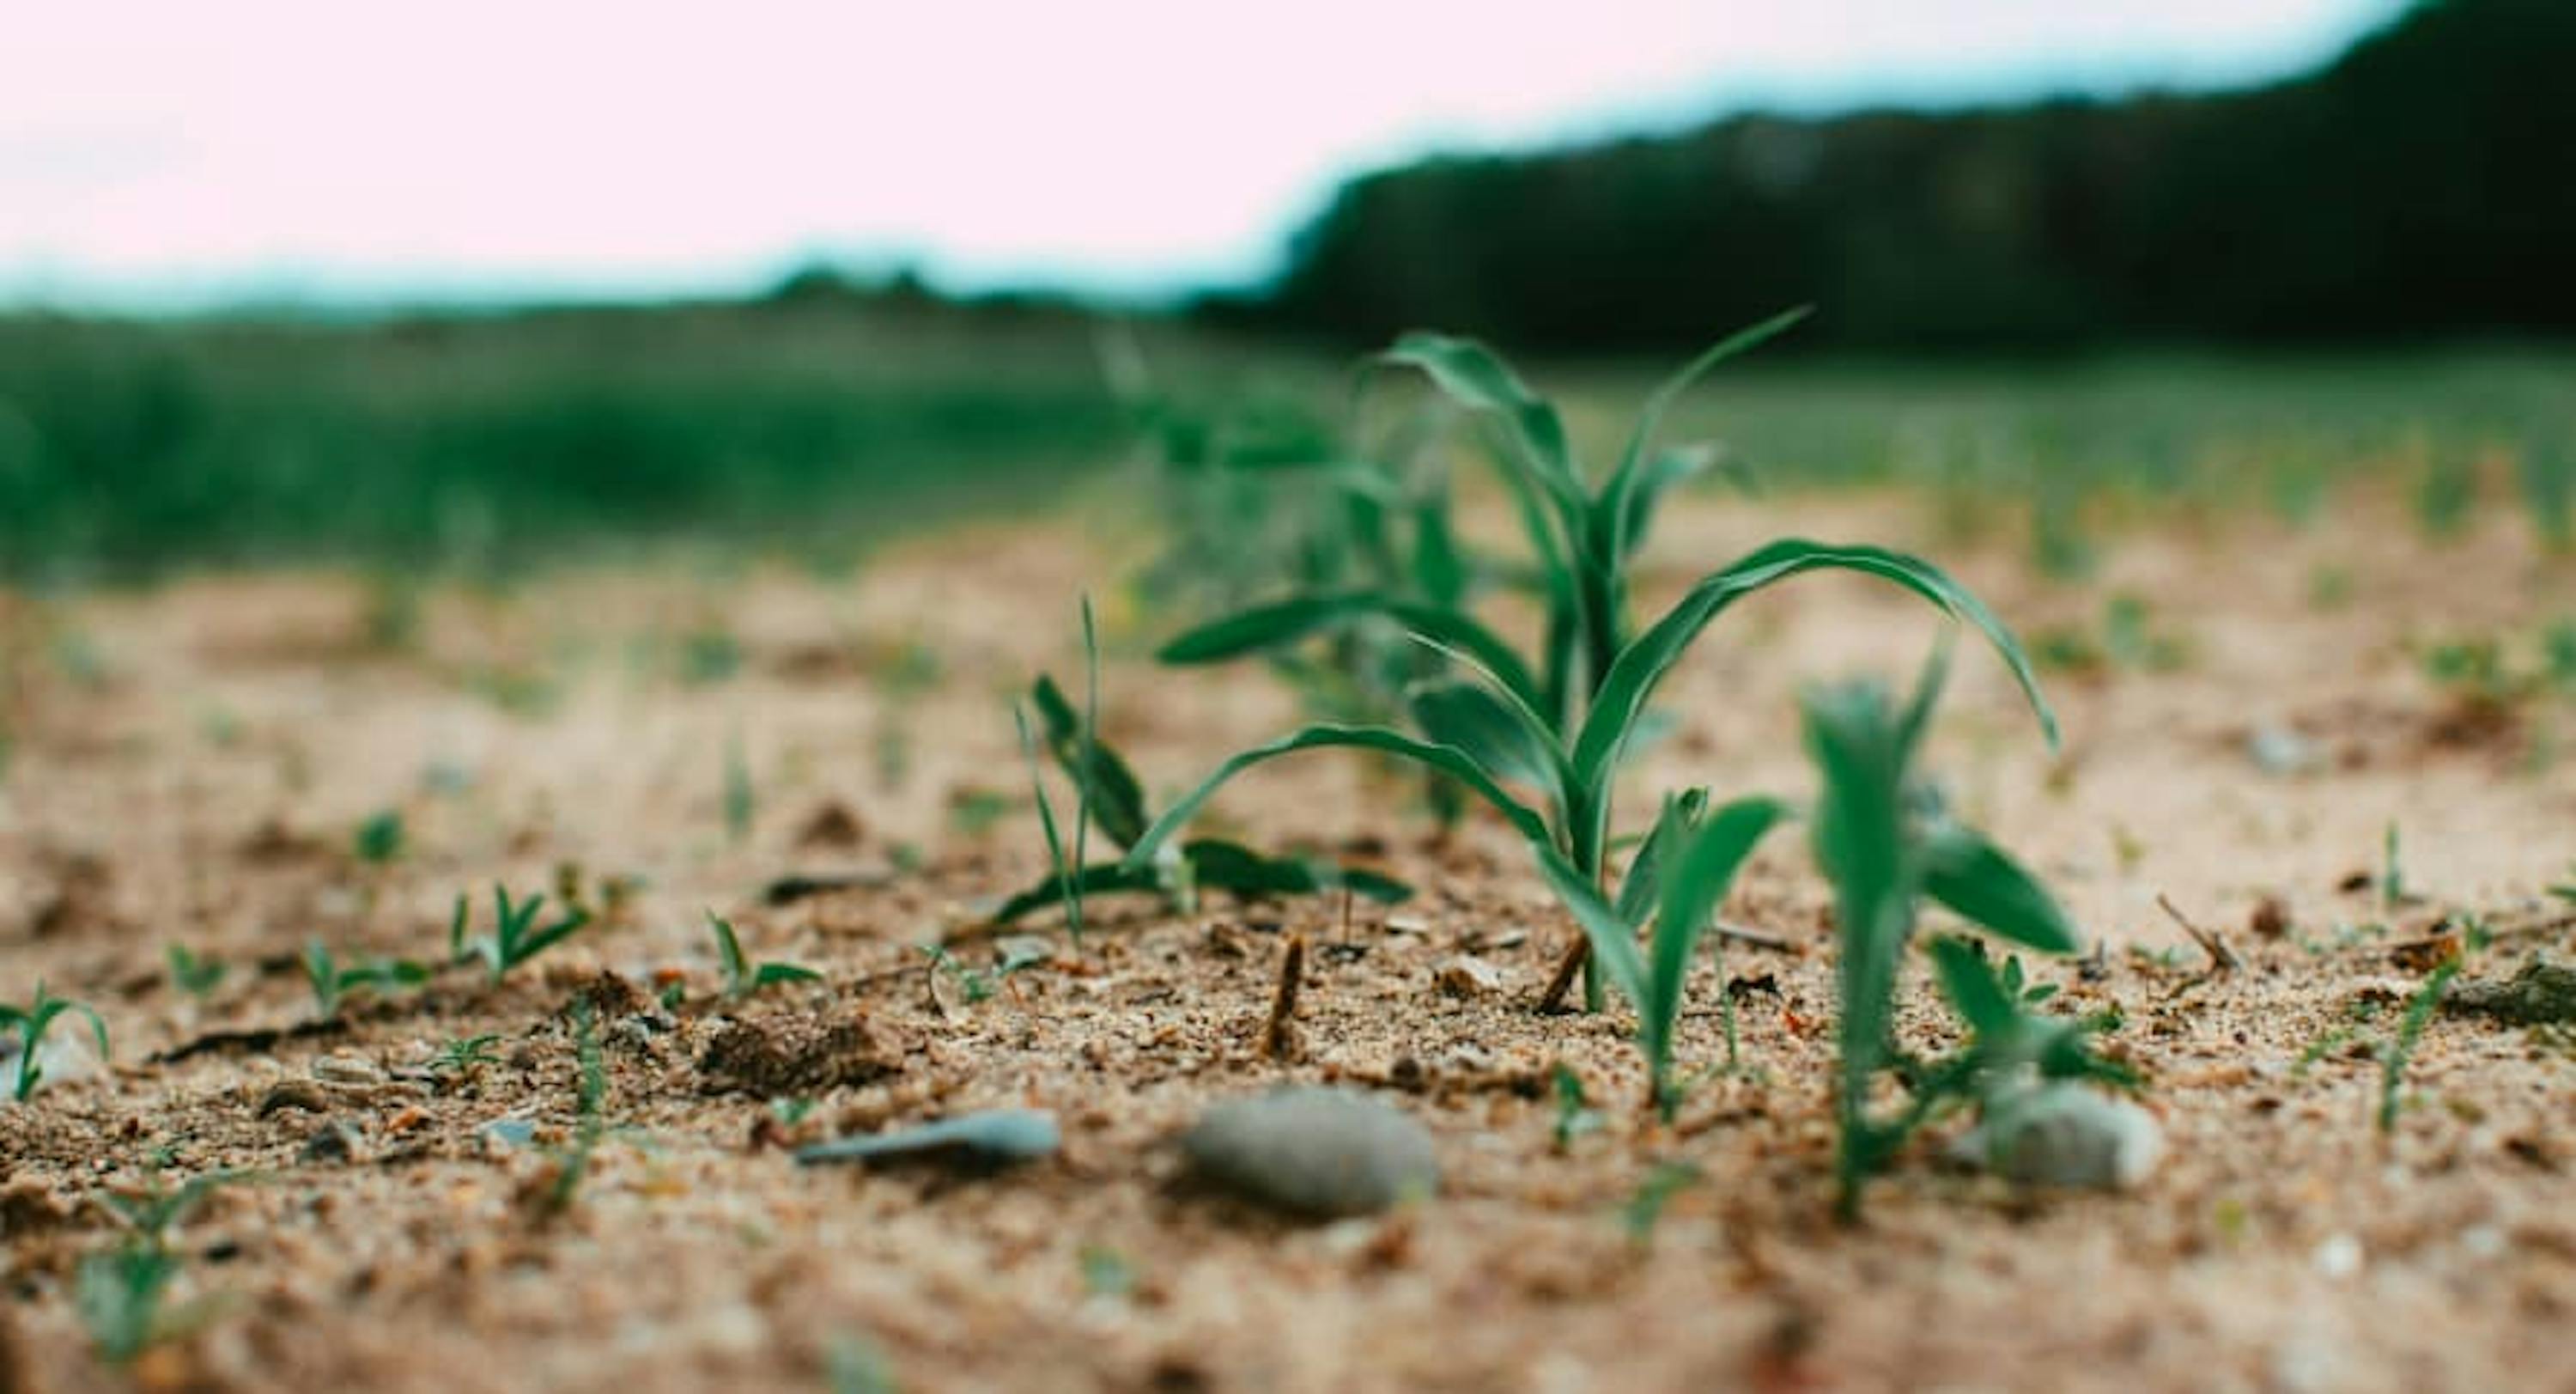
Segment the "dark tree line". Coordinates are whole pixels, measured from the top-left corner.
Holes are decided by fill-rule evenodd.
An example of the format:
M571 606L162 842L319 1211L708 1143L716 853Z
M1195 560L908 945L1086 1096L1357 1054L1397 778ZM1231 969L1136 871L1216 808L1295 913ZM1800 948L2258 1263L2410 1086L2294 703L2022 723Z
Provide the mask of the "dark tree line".
M2261 88L2206 96L2157 95L1936 113L1871 111L1818 120L1743 115L1688 134L1526 156L1440 159L1357 178L1294 240L1289 270L1252 299L1209 302L1210 314L1353 341L1375 341L1417 324L1471 331L1527 349L1669 350L1802 301L1822 311L1806 342L1868 348L2033 350L2133 339L2329 342L2496 333L2555 335L2576 331L2576 0L2428 0L2316 73Z

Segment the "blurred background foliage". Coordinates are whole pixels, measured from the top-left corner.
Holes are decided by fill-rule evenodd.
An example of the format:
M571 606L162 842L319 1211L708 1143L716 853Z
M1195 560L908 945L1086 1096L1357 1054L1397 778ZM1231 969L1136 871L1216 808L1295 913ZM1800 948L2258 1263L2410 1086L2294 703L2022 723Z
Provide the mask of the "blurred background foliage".
M947 301L909 275L863 280L817 265L750 301L376 316L248 315L152 320L0 314L0 582L132 579L205 563L352 562L488 573L666 540L721 541L842 563L889 536L972 511L1039 506L1087 470L1145 455L1171 506L1260 515L1281 505L1262 481L1208 484L1210 472L1345 450L1349 353L1418 326L1488 336L1568 397L1578 432L1608 430L1585 404L1624 402L1680 352L1794 303L1816 303L1816 319L1690 400L1674 434L1723 439L1766 486L1886 482L2027 501L2042 559L2080 568L2083 518L2108 498L2193 495L2309 515L2355 470L2401 479L2431 518L2517 486L2563 540L2576 458L2576 165L2576 105L2562 88L2576 61L2576 5L2563 0L2430 0L2313 75L2241 93L1806 119L1740 116L1689 134L1508 158L1444 159L1356 178L1299 237L1273 285L1121 318L1039 295Z

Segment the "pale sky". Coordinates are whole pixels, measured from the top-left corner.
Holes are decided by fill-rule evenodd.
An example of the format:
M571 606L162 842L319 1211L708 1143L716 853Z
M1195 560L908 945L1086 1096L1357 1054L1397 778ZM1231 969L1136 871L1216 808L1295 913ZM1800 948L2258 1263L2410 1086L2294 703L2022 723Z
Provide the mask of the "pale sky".
M878 266L908 258L953 289L1038 282L1137 294L1258 278L1344 173L1430 151L1511 147L1559 137L1674 127L1755 104L1819 110L1878 100L1948 101L2254 80L2306 67L2402 9L2402 0L1323 0L1254 6L1217 0L932 0L655 6L638 0L417 5L0 0L0 302L177 308L244 297L369 300L738 292L820 254Z

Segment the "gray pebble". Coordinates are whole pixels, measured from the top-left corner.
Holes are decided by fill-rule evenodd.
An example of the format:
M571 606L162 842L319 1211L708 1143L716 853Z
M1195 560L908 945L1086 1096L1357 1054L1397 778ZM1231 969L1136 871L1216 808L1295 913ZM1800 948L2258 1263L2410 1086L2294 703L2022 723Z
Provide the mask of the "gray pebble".
M344 1120L328 1120L307 1141L300 1154L299 1160L306 1164L347 1162L355 1155L360 1139L356 1129Z
M917 1127L811 1145L798 1150L794 1156L800 1164L855 1162L882 1164L906 1161L940 1162L962 1170L992 1170L1040 1159L1059 1150L1061 1139L1056 1117L1049 1111L1029 1109L999 1109L966 1114Z
M1372 1097L1347 1090L1308 1086L1283 1088L1265 1095L1213 1105L1180 1141L1183 1152L1197 1176L1244 1196L1295 1213L1324 1218L1377 1213L1407 1198L1429 1195L1437 1189L1440 1170L1432 1137L1406 1113Z
M2152 1114L2126 1100L2114 1098L2074 1082L2061 1080L2016 1087L1987 1102L1980 1122L1953 1145L1958 1157L2021 1184L2116 1190L2136 1186L2153 1168L2162 1152L2161 1130Z

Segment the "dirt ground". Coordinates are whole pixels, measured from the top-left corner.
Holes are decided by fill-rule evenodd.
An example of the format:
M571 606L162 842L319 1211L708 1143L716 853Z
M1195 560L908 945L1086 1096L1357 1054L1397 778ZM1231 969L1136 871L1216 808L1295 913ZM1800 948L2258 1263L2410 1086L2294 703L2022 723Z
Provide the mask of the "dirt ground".
M2152 661L2049 676L2068 742L2053 761L1990 659L1964 649L1933 759L1958 805L2043 871L2105 951L2097 969L2038 964L2071 1011L2115 1007L2168 1151L2126 1194L2027 1194L1946 1164L1933 1136L1871 1189L1858 1227L1831 1219L1829 898L1794 833L1765 846L1725 913L1791 947L1734 947L1694 980L1681 1051L1693 1072L1722 1061L1721 982L1738 983L1742 1068L1702 1082L1669 1129L1650 1123L1626 1014L1538 1016L1529 1005L1570 932L1501 826L1478 820L1442 843L1399 785L1338 754L1278 765L1222 797L1212 815L1252 839L1364 854L1422 890L1404 907L1211 903L1192 916L1101 900L1079 948L1049 924L1005 980L978 913L1045 865L1006 701L1040 665L1078 674L1074 595L1105 597L1107 731L1164 793L1297 713L1260 669L1156 671L1112 542L1074 527L1003 526L926 541L841 582L772 572L565 576L503 595L437 591L410 630L352 581L301 575L218 578L66 601L3 596L13 748L0 794L0 990L24 1002L38 978L106 1015L113 1056L84 1065L63 1022L48 1088L0 1111L0 1223L8 1253L0 1390L111 1388L70 1300L78 1261L120 1238L102 1194L243 1168L173 1233L201 1325L131 1367L147 1387L653 1390L725 1386L942 1389L2576 1388L2576 1053L2567 1034L2437 1016L2407 1070L2394 1134L2375 1130L2385 1040L2444 916L2475 912L2493 933L2462 979L2496 978L2572 936L2551 886L2576 858L2576 713L2563 698L2468 706L2424 677L2422 646L2576 614L2576 572L2544 562L2509 516L2436 547L2399 510L2358 506L2302 532L2184 517L2137 525L2081 584L2031 574L2008 539L1947 540L1912 506L1882 499L1681 506L1657 539L1647 601L1777 532L1916 545L1955 567L2026 635L2099 623L2110 594L2148 596ZM1623 828L1683 783L1806 796L1793 699L1802 681L1913 670L1935 626L1916 602L1855 578L1803 578L1722 620L1667 691L1681 731L1631 769ZM1294 1078L1369 1088L1432 1128L1446 1175L1437 1198L1379 1219L1299 1224L1181 1186L1170 1139L1207 1102ZM468 968L316 1021L298 949L443 959L453 896L554 886L569 865L606 918L496 987ZM1066 1130L1060 1157L995 1176L794 1166L789 1145L1004 1103L1054 1109ZM575 998L599 1008L610 1127L568 1208L542 1206L576 1113ZM726 1003L701 909L730 915L752 953L828 975ZM1288 937L1312 940L1291 1061L1263 1059L1256 1037ZM1607 1126L1558 1147L1550 1068L1580 1077ZM406 846L383 866L352 857L352 830L382 808L402 810ZM1931 1047L1947 1030L1919 961L1907 982L1907 1039ZM1650 1227L1630 1223L1632 1198L1670 1162L1698 1169ZM171 984L167 943L231 965L201 1002ZM2222 977L2156 906L2163 893L2243 960ZM727 750L750 777L749 836L728 834ZM855 882L779 906L762 889L790 873ZM443 1044L498 1036L481 1067L430 1069ZM960 971L929 973L920 944L946 935ZM1441 972L1469 955L1497 971L1484 987ZM2407 896L2384 904L2392 823Z

